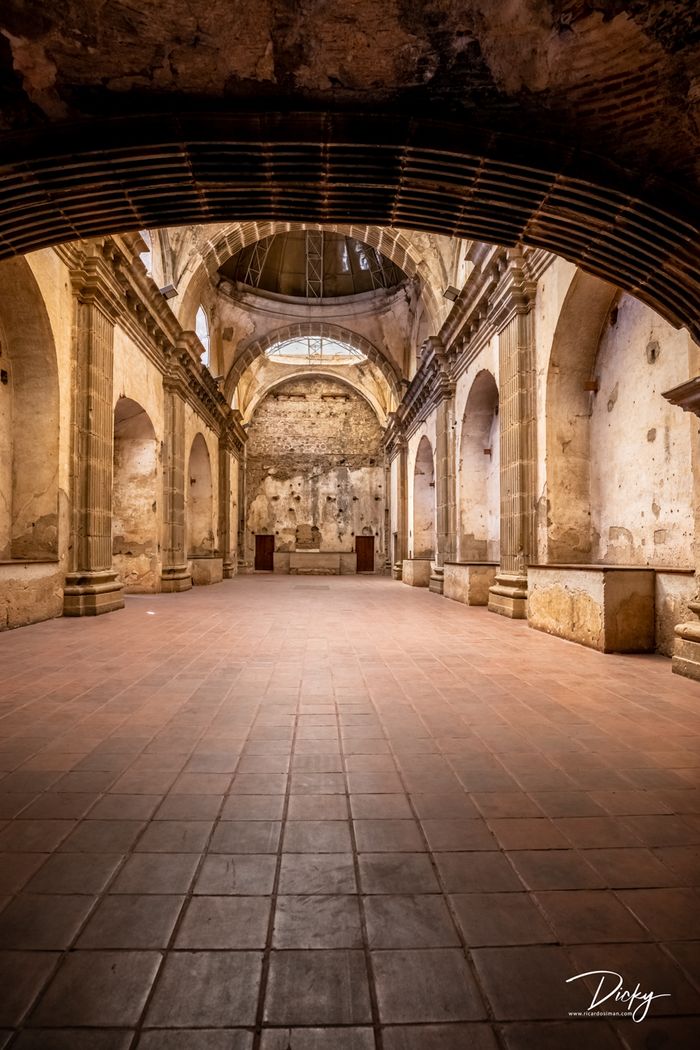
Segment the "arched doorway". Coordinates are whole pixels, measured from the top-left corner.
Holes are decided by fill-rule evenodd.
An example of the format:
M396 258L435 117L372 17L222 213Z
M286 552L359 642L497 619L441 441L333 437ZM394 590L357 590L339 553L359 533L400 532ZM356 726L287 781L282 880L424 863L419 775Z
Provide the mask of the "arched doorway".
M418 447L414 471L413 506L413 534L412 557L417 560L429 560L434 558L436 541L435 520L435 479L433 450L427 437L423 436Z
M112 531L113 566L120 576L126 593L149 593L159 590L158 498L158 464L156 435L150 418L141 405L132 399L122 396L117 401L114 414Z
M460 438L458 478L459 486L459 557L462 562L496 561L499 555L499 530L500 508L498 388L491 372L482 369L477 375L469 392L463 418Z

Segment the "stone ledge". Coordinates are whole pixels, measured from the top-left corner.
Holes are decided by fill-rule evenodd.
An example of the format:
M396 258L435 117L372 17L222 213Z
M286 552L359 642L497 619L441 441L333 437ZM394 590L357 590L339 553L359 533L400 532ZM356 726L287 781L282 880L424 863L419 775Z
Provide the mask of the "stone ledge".
M553 566L531 566L528 573L528 620L531 627L584 645L602 652L646 652L655 650L655 570L647 567L614 566L557 565Z
M210 585L223 581L223 559L221 556L209 555L191 555L190 558L192 584L195 586Z
M405 559L402 564L402 582L410 586L421 587L428 588L433 564L431 559Z
M476 606L487 606L489 601L489 590L495 582L498 566L498 562L446 562L444 568L444 581L443 592L444 596L467 605Z

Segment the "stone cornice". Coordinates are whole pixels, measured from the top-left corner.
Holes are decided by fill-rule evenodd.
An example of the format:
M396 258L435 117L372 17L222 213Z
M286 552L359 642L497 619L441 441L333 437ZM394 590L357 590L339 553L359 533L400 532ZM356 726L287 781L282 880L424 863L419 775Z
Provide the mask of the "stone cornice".
M388 421L383 434L383 446L386 459L391 463L401 452L406 450L408 445L402 422L397 413L390 413L388 417Z
M406 432L411 433L441 401L453 396L457 379L478 355L492 336L502 330L515 315L530 312L535 302L537 281L555 257L541 249L510 249L475 243L470 250L469 257L474 267L451 311L436 336L429 337L423 345L418 371L406 390L399 409Z
M517 314L525 314L531 311L535 302L537 283L529 271L522 249L506 249L506 267L492 300L491 315L497 331L502 331Z
M673 405L680 407L685 411L700 417L700 376L691 379L675 387L668 391L662 393L662 396Z
M216 434L226 435L232 449L239 452L245 441L245 433L237 422L231 420L232 411L217 381L201 362L203 347L195 333L183 329L152 279L148 276L139 256L143 243L138 233L123 236L107 237L58 246L55 250L69 270L74 293L81 300L91 299L105 311L113 322L121 327L162 375L165 388L185 400Z

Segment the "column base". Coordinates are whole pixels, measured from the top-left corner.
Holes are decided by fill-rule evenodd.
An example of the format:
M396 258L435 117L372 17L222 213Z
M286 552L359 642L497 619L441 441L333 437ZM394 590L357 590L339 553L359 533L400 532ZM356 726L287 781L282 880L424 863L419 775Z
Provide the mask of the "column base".
M391 566L391 571L392 579L401 581L403 572L403 561L398 561Z
M444 568L441 566L434 566L430 576L428 585L429 591L442 595L444 592Z
M675 629L676 638L674 652L672 659L672 672L696 681L700 681L700 623L691 622L677 625Z
M190 572L186 563L181 565L175 566L164 567L161 576L161 593L173 593L186 591L192 588L192 578Z
M124 596L123 585L118 581L116 572L111 570L67 574L64 589L63 616L93 616L118 610L124 607Z
M495 613L515 619L527 619L527 602L528 598L527 577L513 574L499 573L493 586L489 589L488 610Z
M236 571L237 567L235 562L230 559L225 559L223 563L223 579L231 579L237 574Z

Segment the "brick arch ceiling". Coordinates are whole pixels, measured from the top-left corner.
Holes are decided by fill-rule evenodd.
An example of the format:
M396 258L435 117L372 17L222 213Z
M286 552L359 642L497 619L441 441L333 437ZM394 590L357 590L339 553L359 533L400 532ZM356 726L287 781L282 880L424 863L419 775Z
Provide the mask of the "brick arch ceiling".
M700 9L694 0L517 0L504 4L470 0L329 0L322 4L281 4L266 0L231 0L168 0L167 4L65 0L54 6L34 0L8 0L0 11L0 254L11 255L72 238L141 228L235 221L337 222L410 228L510 245L520 242L546 248L642 298L672 320L698 330L698 126L697 71L700 61Z
M243 347L226 376L224 387L225 396L231 401L242 376L254 361L273 346L292 338L311 336L323 336L347 344L363 353L365 357L377 366L385 379L396 402L400 401L400 388L398 375L387 357L366 338L341 326L321 321L297 322L275 330L262 338L250 342Z

